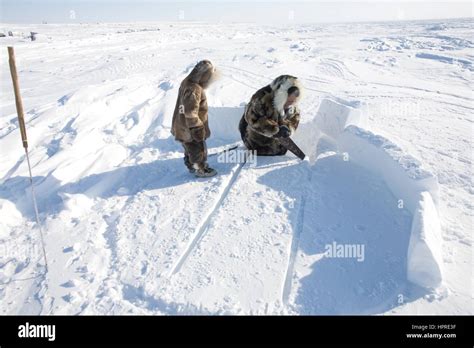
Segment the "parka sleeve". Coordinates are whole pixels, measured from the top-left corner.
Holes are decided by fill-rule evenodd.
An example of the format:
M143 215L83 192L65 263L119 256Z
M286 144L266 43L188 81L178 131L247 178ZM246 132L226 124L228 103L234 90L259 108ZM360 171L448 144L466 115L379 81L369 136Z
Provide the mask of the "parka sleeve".
M202 88L196 84L189 87L183 92L181 110L184 113L185 117L186 126L189 128L199 127L203 126L203 123L199 117L199 107L200 107Z
M254 131L268 137L271 137L276 134L279 130L279 126L277 121L266 115L267 111L265 107L261 101L257 98L252 98L251 102L248 104L247 109L245 114L245 118L250 128Z

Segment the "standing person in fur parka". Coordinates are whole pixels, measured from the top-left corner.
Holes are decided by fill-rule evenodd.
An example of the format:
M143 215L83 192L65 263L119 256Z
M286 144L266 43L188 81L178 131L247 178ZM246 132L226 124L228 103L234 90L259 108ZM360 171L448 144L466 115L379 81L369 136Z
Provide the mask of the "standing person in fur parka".
M207 151L206 140L211 134L208 124L208 108L205 90L216 78L216 70L210 61L204 60L198 63L187 77L182 82L180 86L176 105L173 116L171 132L177 141L181 142L184 148L184 161L189 171L199 177L210 177L216 175L216 171L208 166L207 161Z
M302 88L296 77L288 75L282 75L273 80L271 84L264 87L257 91L252 97L245 109L244 114L240 121L239 128L243 142L248 150L256 150L257 155L284 155L288 150L279 143L278 138L291 136L297 128L300 120L300 112L297 104L301 98Z

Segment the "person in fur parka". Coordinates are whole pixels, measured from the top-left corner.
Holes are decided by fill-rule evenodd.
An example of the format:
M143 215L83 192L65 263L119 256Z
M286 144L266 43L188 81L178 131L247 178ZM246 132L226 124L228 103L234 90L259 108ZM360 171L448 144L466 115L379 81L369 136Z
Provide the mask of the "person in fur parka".
M300 112L298 107L298 103L301 98L302 92L302 87L296 77L288 75L281 75L274 80L268 85L260 89L252 96L250 101L245 108L244 114L240 120L239 127L242 139L247 149L256 151L258 155L284 155L288 150L278 142L278 137L290 137L296 130L300 120Z
M204 60L199 62L182 82L179 89L178 96L173 116L171 132L175 139L181 143L184 149L184 161L189 171L199 177L209 177L215 175L216 171L208 166L207 161L207 151L206 140L211 134L208 123L208 105L205 90L216 78L216 70L209 60Z

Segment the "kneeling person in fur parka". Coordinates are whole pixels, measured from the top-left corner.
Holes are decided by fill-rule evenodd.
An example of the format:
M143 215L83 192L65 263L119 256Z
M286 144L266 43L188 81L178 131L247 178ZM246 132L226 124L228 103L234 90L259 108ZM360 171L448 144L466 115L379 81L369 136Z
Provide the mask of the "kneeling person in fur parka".
M289 137L294 133L298 126L300 119L300 112L297 105L301 97L302 92L302 88L296 77L288 75L283 75L276 78L271 84L264 87L257 91L252 97L245 109L244 114L239 123L239 128L243 142L249 150L256 150L257 155L284 155L288 150L278 142L278 137Z
M199 177L210 177L216 175L216 171L208 166L207 161L207 151L206 140L210 135L210 130L208 124L208 107L205 93L205 89L212 83L216 76L216 71L211 62L207 60L203 60L198 63L187 77L182 82L180 86L176 105L173 116L171 132L177 141L181 142L184 148L184 162L190 172Z

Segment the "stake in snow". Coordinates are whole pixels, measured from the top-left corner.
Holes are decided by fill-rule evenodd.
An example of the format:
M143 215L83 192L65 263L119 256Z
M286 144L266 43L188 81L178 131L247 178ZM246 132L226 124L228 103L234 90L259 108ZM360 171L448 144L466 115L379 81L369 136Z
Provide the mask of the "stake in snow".
M36 251L41 245L31 193L28 159L20 143L21 136L7 59L0 59L0 251L0 313L7 314L473 314L470 269L472 250L472 138L470 133L473 111L472 20L406 22L276 26L241 24L176 23L33 25L0 24L0 32L37 32L36 41L17 35L0 37L0 42L15 47L32 175L48 264L47 277L40 271L45 259ZM306 157L294 155L284 140L291 139ZM335 256L343 245L345 257L328 257L326 246L330 246Z

